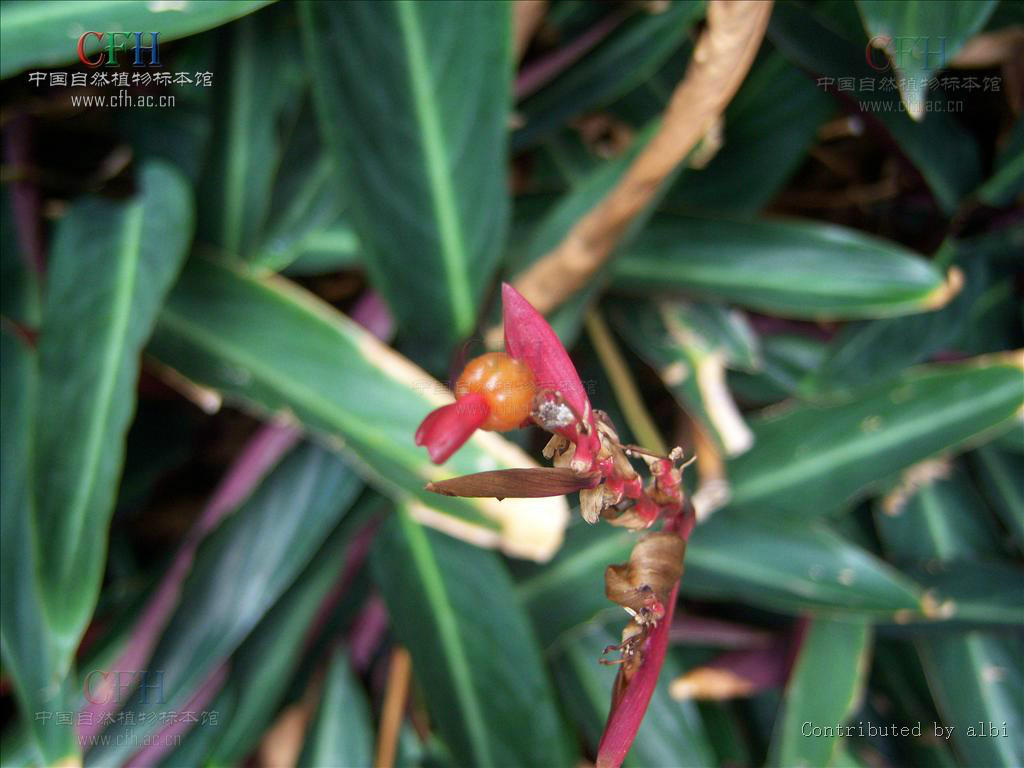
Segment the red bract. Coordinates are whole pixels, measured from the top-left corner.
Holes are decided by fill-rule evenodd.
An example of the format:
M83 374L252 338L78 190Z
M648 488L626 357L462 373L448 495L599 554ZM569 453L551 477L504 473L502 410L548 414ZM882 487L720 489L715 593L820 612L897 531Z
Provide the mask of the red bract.
M533 419L541 426L564 436L576 445L573 468L583 471L589 470L599 449L599 444L590 403L578 374L565 349L547 321L510 285L503 283L502 292L506 351L509 356L526 364L532 373L537 387L537 412ZM415 443L427 447L432 461L442 463L467 441L474 431L482 426L489 416L488 405L478 396L471 393L459 397L457 402L435 410L427 416L416 432Z
M424 420L415 433L415 444L426 447L432 461L439 464L445 461L468 440L477 429L482 426L489 416L489 409L483 397L479 394L471 393L457 401L432 411Z

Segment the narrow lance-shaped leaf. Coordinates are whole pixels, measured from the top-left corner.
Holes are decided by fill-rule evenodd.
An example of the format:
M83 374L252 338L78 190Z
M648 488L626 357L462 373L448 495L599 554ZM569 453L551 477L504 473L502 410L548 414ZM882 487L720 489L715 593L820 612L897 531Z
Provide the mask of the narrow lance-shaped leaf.
M191 238L193 212L189 189L178 173L167 166L154 162L141 168L138 195L123 203L90 198L74 205L57 228L51 255L44 314L39 341L40 401L48 405L37 413L38 467L34 485L38 504L35 523L43 601L50 624L59 637L65 672L98 597L105 559L107 530L123 461L125 436L133 411L140 352L149 335L164 297L177 275Z
M561 722L537 643L514 595L509 577L496 554L462 544L419 525L401 508L379 533L372 555L373 570L398 637L412 655L414 676L421 685L429 711L458 763L468 765L524 765L551 766L571 764Z
M435 353L446 353L473 331L483 293L491 282L505 236L508 212L505 170L512 61L510 6L500 3L429 4L410 2L377 3L361 1L341 3L306 3L300 7L306 50L313 76L322 134L334 153L337 178L346 190L353 221L365 251L365 263L374 286L387 300L402 329ZM430 362L444 366L435 354Z
M862 693L866 675L870 650L870 627L864 619L848 619L812 618L805 633L795 665L784 695L782 713L777 720L770 752L769 764L779 766L824 766L829 764L838 743L837 727L849 718Z
M372 744L372 728L365 694L354 678L349 668L349 661L344 649L339 647L331 657L324 683L323 694L314 717L305 736L304 746L298 762L299 768L316 768L320 766L369 766L373 763Z
M424 483L479 471L535 465L527 454L496 434L479 432L440 468L413 441L417 426L430 410L451 400L439 383L344 316L279 276L260 280L220 265L195 258L189 263L165 307L150 349L158 358L185 375L263 411L289 411L312 428L335 440L383 491L401 500L414 500L413 515L431 524L483 546L498 546L517 556L548 559L559 546L569 510L563 497L529 501L447 498L424 490Z
M934 265L897 244L834 225L794 220L737 221L680 216L659 215L627 246L611 266L616 290L720 299L771 314L807 319L846 319L889 316L925 311L943 306L960 288L956 272L945 278Z
M922 460L980 439L988 432L1009 426L1020 414L1024 399L1020 384L1023 360L1020 353L1007 353L954 364L942 364L911 369L892 383L860 394L856 399L828 407L796 406L751 424L758 448L729 462L728 472L732 485L731 507L750 515L804 519L820 516L876 486L878 482Z
M902 2L890 2L886 0L857 0L857 6L873 47L884 50L895 72L903 102L913 119L920 120L925 116L925 100L929 79L938 71L946 68L969 38L981 30L998 4L998 0L976 0L967 4L948 0L906 0ZM874 61L873 66L883 70L889 67Z
M283 3L259 13L246 17L217 32L214 67L219 81L211 149L199 193L200 201L198 235L204 241L241 259L252 260L256 255L256 242L271 211L272 186L281 167L286 139L295 130L302 98L305 73L300 65L301 54L294 11Z
M0 649L5 673L10 678L26 732L43 763L55 764L77 754L72 724L58 724L55 720L35 717L37 712L64 711L67 705L62 666L48 628L39 592L38 571L31 526L34 507L32 481L35 470L32 428L37 406L38 371L35 352L5 321L0 333L3 385L0 389Z
M183 709L195 692L236 649L294 581L350 507L363 484L341 460L323 448L307 444L294 449L264 481L248 500L200 547L194 568L183 588L181 601L147 667L160 677L147 682L159 692L141 686L123 708L134 715L130 718L118 718L89 753L88 759L102 765L125 762L163 725L158 717L150 717L148 713Z
M954 726L949 735L964 764L1014 767L1024 762L1024 745L1011 735L1024 727L1024 676L1017 661L1024 650L1019 633L973 630L922 636L915 641L933 697L946 726ZM986 574L985 566L995 553L992 532L978 525L982 517L963 506L962 476L956 475L948 479L942 474L917 468L905 474L902 485L891 491L874 515L881 540L889 555L899 558L937 558L956 565L950 582L954 585L978 574ZM989 569L986 577L990 593L1007 584L1018 594L1008 602L1017 610L1016 625L1020 625L1020 575L993 574ZM940 611L953 618L962 610L955 599L940 604ZM995 725L994 734L979 729L988 723Z
M191 2L166 4L150 3L112 3L107 0L61 0L57 2L41 3L26 1L20 2L5 2L0 13L0 51L0 77L6 78L30 67L51 67L78 61L77 45L79 37L88 30L144 30L143 45L150 44L150 32L157 32L161 43L194 34L243 16L267 4L272 0L205 0L201 3Z
M368 515L374 512L379 500L374 498L369 503L361 501L334 530L296 581L277 601L231 657L230 665L231 673L208 710L220 712L219 721L192 728L164 763L170 767L206 763L226 765L239 763L256 747L288 692L289 687L302 663L310 659L310 634L331 591L341 583L353 540Z

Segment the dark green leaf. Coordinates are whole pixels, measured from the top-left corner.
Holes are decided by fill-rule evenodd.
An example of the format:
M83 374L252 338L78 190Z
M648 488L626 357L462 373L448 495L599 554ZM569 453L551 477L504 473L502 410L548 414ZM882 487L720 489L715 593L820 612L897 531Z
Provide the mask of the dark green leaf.
M200 546L193 569L183 587L181 600L149 662L149 669L160 675L159 696L141 689L125 706L125 712L133 712L134 725L121 719L105 731L111 738L91 749L88 760L97 764L121 763L133 754L145 738L160 727L160 720L146 714L183 709L199 686L234 652L301 572L348 509L362 486L358 478L334 454L308 443L293 450L265 479L260 487Z
M282 163L287 136L295 130L302 98L305 74L301 61L297 23L290 7L280 5L242 19L224 28L216 36L216 58L213 65L222 97L217 100L210 157L199 192L201 202L198 232L204 241L239 258L255 261L257 240L271 211L272 186Z
M905 0L898 2L887 0L857 0L857 6L873 47L885 50L897 77L903 101L909 113L920 119L924 113L924 102L928 81L938 71L946 68L969 38L981 30L997 6L999 0L977 0L969 3L955 2L951 0Z
M1024 548L1024 459L1018 454L1013 454L993 444L989 444L978 449L972 456L973 462L980 476L984 492L1005 526L1009 529L1016 540L1019 549Z
M483 295L490 285L506 233L508 213L505 166L512 58L510 8L502 3L421 4L412 2L376 3L361 1L342 3L304 3L300 9L323 137L335 154L337 179L345 188L353 222L364 249L364 261L375 288L385 296L401 328L421 342L419 349L447 353L473 331Z
M313 720L309 727L298 763L299 768L319 768L325 766L347 766L354 768L361 766L370 766L373 762L373 735L369 711L364 692L350 673L348 658L343 648L338 648L332 657L326 675L322 697Z
M866 675L871 641L869 625L864 621L817 618L811 620L804 636L796 662L784 694L782 712L777 720L768 765L787 766L824 766L830 763L838 744L837 726L847 721L861 695ZM829 729L833 735L815 735L814 728Z
M3 386L0 390L0 556L0 646L5 674L10 676L32 750L37 750L43 764L54 764L78 754L72 724L58 725L53 719L38 719L35 713L65 711L71 696L62 684L65 672L49 631L40 599L31 520L34 509L32 481L35 472L32 427L36 411L38 375L36 354L5 322L0 331Z
M961 447L1009 424L1022 406L1020 355L1006 355L913 369L890 384L861 393L855 400L824 407L806 405L794 406L751 423L757 448L731 461L727 469L732 487L731 507L762 518L810 519L831 512L899 471L929 457Z
M674 293L701 298L721 299L772 314L809 319L844 319L891 316L924 311L945 304L953 289L935 266L897 244L837 226L808 221L784 220L738 221L659 215L626 247L612 265L613 284L617 290L659 294Z
M140 352L152 329L159 309L181 266L191 238L194 211L187 183L170 167L153 161L141 168L138 195L123 203L91 198L75 204L57 227L49 265L47 291L39 343L40 401L48 404L36 417L39 471L35 479L37 544L39 551L42 596L48 619L62 646L64 673L93 610L102 580L108 525L124 457L124 440L134 408Z
M1016 766L1024 762L1024 745L1010 734L1024 727L1024 676L1017 661L1024 650L1019 634L971 631L921 636L916 642L933 696L946 726L953 727L948 736L965 764L993 766ZM1020 624L1020 573L1009 575L1005 566L994 572L978 559L992 556L987 531L971 531L975 519L965 514L957 498L940 489L949 483L936 474L918 472L918 481L904 484L903 493L908 494L901 515L911 515L914 537L907 537L904 525L895 524L891 501L876 514L879 534L887 549L896 557L960 558L962 564L932 570L946 581L938 586L955 596L938 606L941 615L956 616L962 608L958 607L956 594L973 590L975 598L998 601L1000 592L1007 596L1006 604L1018 613L1015 623ZM992 722L1000 731L995 735L978 735L978 725Z
M680 595L740 601L770 609L796 613L807 611L830 613L859 612L884 615L920 610L919 589L909 580L865 550L819 524L792 526L763 523L721 511L696 528L687 550ZM619 609L604 596L604 575L607 565L627 561L637 535L607 527L578 524L569 529L565 545L550 565L523 569L516 589L545 647L571 640L570 633L581 625L619 614Z
M554 766L571 764L560 718L534 635L516 600L509 577L496 554L466 545L420 526L401 508L378 534L372 556L374 574L385 600L399 640L412 654L414 674L421 687L431 715L459 763L463 765L523 765Z

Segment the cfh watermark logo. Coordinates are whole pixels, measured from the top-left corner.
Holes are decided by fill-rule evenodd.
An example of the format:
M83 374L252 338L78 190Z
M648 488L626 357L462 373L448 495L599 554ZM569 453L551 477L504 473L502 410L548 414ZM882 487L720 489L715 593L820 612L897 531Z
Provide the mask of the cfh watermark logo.
M88 673L83 680L83 693L85 700L95 705L121 704L134 691L139 691L141 704L164 704L163 681L163 670L102 670L96 669Z
M946 69L946 37L876 35L870 39L865 49L865 57L868 65L876 71L883 72L891 69L904 70L913 67L935 71Z
M131 65L137 67L160 67L159 48L159 32L87 31L78 38L77 47L78 58L84 66L94 69L104 66L109 67L119 67L119 53L129 53ZM145 44L147 34L149 43Z

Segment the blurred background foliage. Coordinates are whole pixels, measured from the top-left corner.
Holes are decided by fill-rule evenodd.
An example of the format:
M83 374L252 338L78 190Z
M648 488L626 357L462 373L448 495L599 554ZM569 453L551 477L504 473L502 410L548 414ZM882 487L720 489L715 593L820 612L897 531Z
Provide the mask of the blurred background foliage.
M497 281L521 276L612 190L657 129L707 21L699 0L590 3L3 2L2 9L2 643L3 765L232 765L569 766L594 757L615 672L597 661L626 619L604 596L604 566L627 559L633 536L568 518L561 499L497 503L424 494L426 480L529 462L544 441L536 431L477 437L439 469L413 444L412 433L468 357L479 352L497 315ZM628 763L639 766L1018 766L1024 763L1024 460L1022 346L1024 19L1019 2L783 2L775 4L765 39L740 90L582 288L550 315L599 408L607 410L626 439L682 445L699 459L688 480L702 520L691 539L669 659ZM173 109L74 107L69 94L114 92L33 84L29 72L82 72L73 44L83 30L159 30L163 71L212 74L212 84L134 88L176 98ZM867 43L878 37L943 40L941 63L913 57L880 74ZM923 725L922 736L806 737L803 724ZM961 102L962 108L911 117L900 103Z

